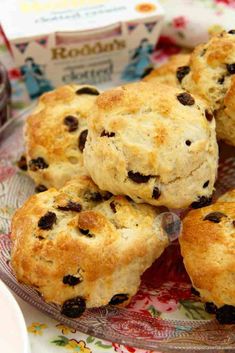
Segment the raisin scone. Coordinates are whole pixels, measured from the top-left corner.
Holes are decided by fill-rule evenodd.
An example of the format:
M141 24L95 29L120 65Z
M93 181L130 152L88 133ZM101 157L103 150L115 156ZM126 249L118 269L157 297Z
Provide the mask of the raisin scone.
M108 304L121 304L126 305L138 289L141 275L161 254L168 244L168 239L156 222L156 218L159 212L156 208L143 204L139 205L123 196L114 196L110 193L101 191L97 187L89 178L84 176L75 178L67 183L62 189L58 190L52 188L42 193L31 196L21 208L15 212L12 222L12 265L19 281L33 286L42 294L46 301L62 304L62 313L69 316L79 316L86 308L97 307Z
M96 100L93 113L88 119L88 136L84 152L84 164L95 183L103 190L107 190L115 194L126 194L138 203L144 202L154 205L162 205L167 207L176 208L186 207L192 203L197 204L207 203L213 191L217 168L218 153L215 132L215 122L211 113L201 100L180 89L161 84L155 85L148 82L139 82L124 86L102 93Z
M189 54L176 54L171 57L168 62L162 65L155 69L147 76L142 80L146 81L151 82L156 84L161 83L173 86L179 86L180 83L182 79L189 70L189 68L188 64L190 56Z
M199 95L206 100L213 111L216 119L216 126L218 138L223 140L227 143L235 146L235 72L235 29L228 32L224 32L211 38L207 43L197 46L191 56L189 63L189 70L182 79L181 82L182 87L191 93Z
M217 201L220 202L234 202L235 204L235 189L232 189L230 190L221 196L219 197Z
M200 294L203 301L207 302L206 307L211 313L215 313L217 318L220 323L229 324L235 324L235 202L217 202L213 205L196 210L191 211L186 217L183 222L183 232L179 239L184 264L194 286Z
M36 190L40 191L52 187L60 188L75 175L80 175L87 174L83 164L83 151L86 140L87 132L87 116L91 113L93 104L99 92L94 86L74 85L63 86L45 94L39 99L39 102L35 109L26 121L25 132L25 138L26 156L29 174L36 183Z

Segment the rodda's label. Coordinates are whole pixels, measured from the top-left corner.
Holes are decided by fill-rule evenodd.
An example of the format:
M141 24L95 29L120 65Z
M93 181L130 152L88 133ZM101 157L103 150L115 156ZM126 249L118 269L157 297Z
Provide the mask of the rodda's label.
M76 58L82 56L96 55L104 53L107 53L124 49L126 48L126 44L125 40L114 39L112 42L103 43L99 41L91 45L92 44L84 44L83 46L79 47L71 47L73 48L63 46L63 47L52 48L51 50L52 54L51 58L52 60L65 59L71 59Z
M73 82L98 85L101 89L131 81L140 80L153 65L154 57L154 50L163 24L163 10L157 0L149 0L145 1L137 0L55 0L2 0L4 13L0 13L1 24L10 43L16 64L19 68L28 91L29 95L32 99L39 97L43 93L49 91L57 86ZM17 26L13 23L17 17Z

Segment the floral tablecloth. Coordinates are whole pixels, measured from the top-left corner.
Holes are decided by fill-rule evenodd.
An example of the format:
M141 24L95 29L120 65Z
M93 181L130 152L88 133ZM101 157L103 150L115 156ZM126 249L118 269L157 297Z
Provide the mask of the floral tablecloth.
M171 55L177 53L182 50L179 46L192 47L201 42L207 40L209 35L223 28L228 29L235 28L235 0L161 0L162 5L166 8L166 19L164 29L158 45L153 55L154 62L158 65L168 58ZM32 353L57 353L70 352L93 353L105 352L110 353L118 352L125 353L132 352L147 353L146 350L138 350L131 347L126 347L113 343L108 342L86 335L64 326L41 313L18 298L17 298L24 315L28 329ZM15 67L6 45L3 35L0 30L0 59L8 69L13 91L13 110L16 112L28 105L29 101L24 85L20 77L20 73ZM161 315L169 309L170 311L179 310L179 302L169 296L163 300L158 300L158 306L151 306L150 311L152 316Z
M165 24L162 34L174 43L191 48L198 44L207 40L210 34L212 34L223 29L227 30L235 28L235 0L159 0L166 11Z

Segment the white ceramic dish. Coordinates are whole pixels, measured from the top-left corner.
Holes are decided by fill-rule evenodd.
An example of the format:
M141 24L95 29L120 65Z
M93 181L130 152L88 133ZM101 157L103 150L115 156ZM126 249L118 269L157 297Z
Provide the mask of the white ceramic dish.
M15 299L9 290L4 283L0 280L0 336L0 352L5 353L30 353L28 337L26 326L21 310Z

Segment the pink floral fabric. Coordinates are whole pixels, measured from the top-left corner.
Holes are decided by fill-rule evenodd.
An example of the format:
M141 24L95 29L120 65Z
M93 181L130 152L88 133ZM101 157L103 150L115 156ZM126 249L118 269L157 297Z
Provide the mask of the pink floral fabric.
M159 0L165 9L166 14L165 23L162 34L166 37L171 39L176 44L191 48L200 43L208 40L210 34L223 29L227 30L235 28L235 24L234 20L235 16L235 0Z

